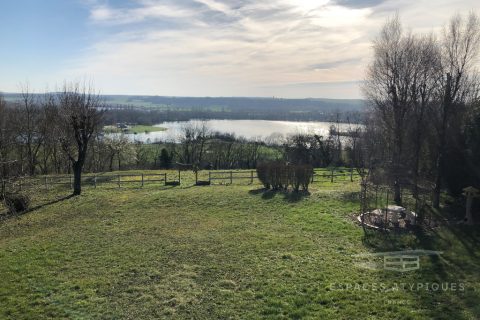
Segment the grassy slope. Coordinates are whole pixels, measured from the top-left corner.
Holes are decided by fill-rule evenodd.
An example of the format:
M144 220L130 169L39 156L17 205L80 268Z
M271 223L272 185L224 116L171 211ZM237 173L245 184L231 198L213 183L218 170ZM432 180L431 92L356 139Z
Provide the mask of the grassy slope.
M167 130L166 128L153 126L147 125L137 125L130 128L129 127L129 132L132 133L137 133L152 132L163 131Z
M154 126L146 125L138 125L128 128L128 129L126 133L136 133L155 132L168 130L166 128ZM105 126L104 129L107 133L119 133L123 131L113 126Z
M470 231L460 242L457 237L459 230L441 230L434 234L405 235L398 237L364 236L362 229L352 222L350 214L359 207L353 197L356 183L313 184L310 197L292 198L279 193L261 193L258 185L242 186L178 187L148 186L143 189L103 187L85 190L84 195L44 206L23 216L0 222L0 318L22 319L63 318L128 318L133 319L166 318L277 318L346 319L427 318L464 319L480 317L478 302L479 232ZM444 255L440 259L422 261L422 270L403 274L386 271L372 271L360 269L352 265L354 254L377 250L409 248L444 250ZM418 282L469 282L466 292L339 291L331 289L331 283ZM42 195L42 202L60 195L51 191Z

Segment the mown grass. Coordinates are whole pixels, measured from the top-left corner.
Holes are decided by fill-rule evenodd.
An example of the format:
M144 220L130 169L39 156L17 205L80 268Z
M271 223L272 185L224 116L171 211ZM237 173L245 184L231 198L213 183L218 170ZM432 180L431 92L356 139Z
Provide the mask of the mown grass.
M294 195L280 192L265 192L260 185L239 184L192 187L193 175L185 172L181 187L164 187L161 183L139 186L85 188L82 197L64 198L69 192L60 187L35 193L34 200L37 209L21 216L0 221L0 319L39 319L62 318L85 319L155 319L160 318L193 319L284 319L475 319L480 317L479 296L479 231L463 227L444 227L434 231L387 235L364 231L352 220L352 213L358 211L358 186L347 179L313 184L309 194ZM416 248L444 251L440 257L422 259L422 269L408 273L358 268L355 264L355 253ZM465 291L391 290L396 283L434 283L464 283ZM386 289L371 290L367 288L375 283L385 285ZM354 287L366 284L367 290Z

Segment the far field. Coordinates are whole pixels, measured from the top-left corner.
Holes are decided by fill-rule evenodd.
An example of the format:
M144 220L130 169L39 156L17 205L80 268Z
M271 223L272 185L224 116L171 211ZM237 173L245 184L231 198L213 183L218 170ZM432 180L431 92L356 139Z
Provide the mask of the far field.
M164 131L168 129L160 127L159 127L151 125L137 125L129 127L128 128L128 129L123 130L118 128L114 126L106 126L104 127L104 131L108 133L118 133L123 132L129 134L145 133L154 132Z
M438 229L401 234L364 233L351 217L358 209L358 182L351 183L349 179L312 184L310 194L291 195L280 192L264 192L260 185L239 184L192 187L192 176L189 172L181 187L173 187L151 184L141 188L135 185L119 188L114 186L86 187L82 196L67 199L68 189L41 190L34 195L35 210L17 217L0 219L0 319L159 319L257 319L478 319L480 315L479 231L458 226L444 226ZM366 270L355 266L355 254L408 248L444 251L440 258L425 258L420 270L404 273L382 270ZM395 283L464 283L465 291L393 290ZM361 290L360 285L386 284L385 289ZM349 284L359 285L358 289L344 287Z

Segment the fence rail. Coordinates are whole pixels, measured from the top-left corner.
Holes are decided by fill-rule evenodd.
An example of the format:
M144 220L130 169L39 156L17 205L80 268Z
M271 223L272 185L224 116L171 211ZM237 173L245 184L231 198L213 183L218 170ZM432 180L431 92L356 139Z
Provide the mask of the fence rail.
M360 175L353 169L348 169L348 171L343 170L333 169L326 171L325 170L319 171L316 169L313 174L311 182L313 183L316 182L320 182L319 178L329 179L331 183L335 182L335 178L339 177L343 177L345 181L348 177L352 183L354 181L354 177L358 177Z
M228 184L233 184L234 179L235 180L244 180L248 179L250 181L250 185L254 183L254 180L258 178L255 170L250 170L252 171L209 171L209 175L208 177L210 184L214 181L226 181L230 183Z
M167 173L160 173L156 174L136 174L96 175L82 175L81 182L83 186L91 185L95 188L100 185L105 184L111 184L116 185L120 188L123 184L136 184L140 187L147 185L145 184L163 182L164 186L168 184ZM43 187L47 190L56 186L65 186L73 188L73 176L69 175L70 176L55 176L57 177L48 176L40 178L24 177L19 178L13 181L9 180L2 180L1 187L2 192L7 192L15 190L20 190L33 187Z
M118 174L102 173L100 174L88 174L82 175L82 185L96 187L102 185L115 185L120 188L123 185L137 185L139 188L149 184L155 184L162 183L165 185L176 185L180 184L180 175L175 179L168 179L168 173L123 174ZM65 186L73 189L73 175L65 175L63 176L23 177L13 180L2 180L0 186L2 192L25 189L35 187L45 188L47 190L59 186ZM238 181L244 181L253 184L258 181L256 170L240 171L208 171L208 184L232 184ZM329 181L333 183L338 180L343 181L353 181L359 174L353 170L344 170L315 169L311 181L312 183Z

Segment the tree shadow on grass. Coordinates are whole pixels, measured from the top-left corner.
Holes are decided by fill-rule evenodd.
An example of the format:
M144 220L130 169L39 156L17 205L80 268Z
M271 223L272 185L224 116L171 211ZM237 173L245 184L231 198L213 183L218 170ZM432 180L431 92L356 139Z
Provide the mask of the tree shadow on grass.
M405 229L390 230L386 231L381 229L377 230L366 227L362 241L365 246L378 251L384 251L403 250L416 249L435 250L435 247L439 245L434 239L435 236L421 227L414 226L409 229Z
M407 282L416 284L421 283L428 283L453 284L457 286L461 282L467 287L477 282L477 267L480 262L480 258L475 249L480 246L480 231L469 228L448 225L435 229L413 228L407 232L398 233L367 229L362 240L364 245L376 252L383 252L422 249L442 252L441 254L422 258L420 268L409 274L411 278ZM473 314L475 319L480 316L480 312L477 306L479 295L474 289L470 288L460 292L456 290L440 290L428 292L424 290L412 290L404 293L410 295L416 306L423 310L431 318L438 318L467 319L467 314ZM396 282L396 277L402 278L395 273L391 273L387 275ZM446 305L444 310L429 307L440 304ZM431 260L428 264L424 264L427 260Z
M478 225L466 226L468 225L450 225L446 227L455 237L462 245L469 254L473 257L480 259L479 253L480 241L480 229Z
M43 203L20 212L11 213L7 213L3 215L0 216L0 222L9 220L13 218L19 217L35 211L48 206L67 200L76 196L72 194L69 194L69 195L53 200Z
M299 191L297 192L285 190L275 190L263 188L258 189L250 190L249 193L251 195L261 195L261 199L267 200L271 199L279 195L283 196L283 200L287 202L293 203L301 201L304 198L310 196L310 192L308 191Z

